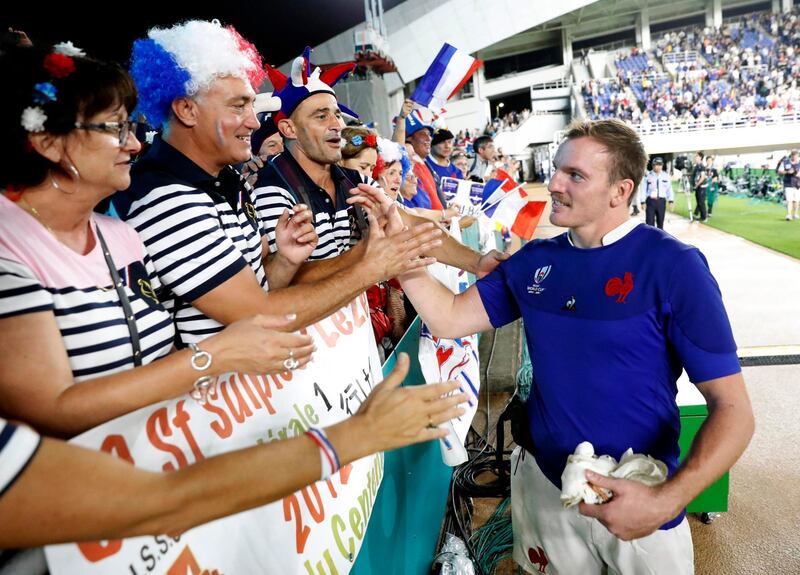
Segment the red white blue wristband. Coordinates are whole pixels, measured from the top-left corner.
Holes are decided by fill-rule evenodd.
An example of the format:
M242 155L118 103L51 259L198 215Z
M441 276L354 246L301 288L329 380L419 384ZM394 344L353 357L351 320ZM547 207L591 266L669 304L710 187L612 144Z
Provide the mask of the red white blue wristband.
M327 479L334 474L340 469L340 464L338 456L333 446L328 439L323 429L313 428L312 426L306 433L318 446L320 450L321 468L321 481Z

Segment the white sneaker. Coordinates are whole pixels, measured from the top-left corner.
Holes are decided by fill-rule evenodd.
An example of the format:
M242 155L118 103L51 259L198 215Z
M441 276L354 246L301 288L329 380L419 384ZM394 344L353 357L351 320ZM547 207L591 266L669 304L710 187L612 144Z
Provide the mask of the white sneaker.
M793 217L793 219L800 219L800 215L796 214L794 214Z
M791 215L786 215L785 219L788 221L791 221L793 219Z

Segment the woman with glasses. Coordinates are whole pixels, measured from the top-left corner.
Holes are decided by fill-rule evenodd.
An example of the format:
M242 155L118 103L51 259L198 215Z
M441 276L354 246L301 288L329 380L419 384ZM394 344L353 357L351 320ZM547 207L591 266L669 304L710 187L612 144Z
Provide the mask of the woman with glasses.
M46 50L37 47L15 48L0 55L0 77L8 79L0 116L1 149L0 193L0 365L0 416L27 422L40 431L56 436L72 436L138 408L192 391L201 394L217 374L228 371L274 373L304 365L313 351L310 337L274 331L287 324L291 318L259 316L237 322L197 346L171 353L175 329L169 313L159 303L159 283L146 251L133 228L117 220L93 213L93 208L103 199L130 185L130 162L140 148L130 116L137 99L132 79L120 67L90 59L68 42Z

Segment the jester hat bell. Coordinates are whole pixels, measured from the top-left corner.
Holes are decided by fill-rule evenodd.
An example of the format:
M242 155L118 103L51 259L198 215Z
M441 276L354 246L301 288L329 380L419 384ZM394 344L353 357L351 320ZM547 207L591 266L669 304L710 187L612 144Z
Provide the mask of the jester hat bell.
M355 68L355 62L348 62L334 65L323 72L318 67L311 71L310 57L311 48L306 46L302 56L296 58L292 64L290 78L272 66L266 65L266 71L273 86L274 91L273 95L281 99L281 109L273 117L275 123L284 118L288 118L305 99L317 93L328 93L336 97L333 86ZM358 119L358 115L339 103L339 109L346 114Z

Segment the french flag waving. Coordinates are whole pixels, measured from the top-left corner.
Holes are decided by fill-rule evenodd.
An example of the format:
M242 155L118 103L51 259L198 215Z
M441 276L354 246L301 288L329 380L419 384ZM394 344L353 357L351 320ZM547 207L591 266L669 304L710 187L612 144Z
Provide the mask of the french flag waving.
M494 221L510 229L516 235L527 240L531 240L546 205L545 201L531 201L521 185L516 183L504 170L496 170L494 178L485 184L481 210L488 217Z
M490 217L492 212L488 212L489 208L493 212L498 202L507 194L515 191L522 186L517 184L509 174L502 169L495 170L493 178L484 184L482 201L481 205L484 212ZM524 194L522 190L519 191Z
M449 44L445 43L418 84L411 98L414 102L431 109L437 109L442 108L447 100L460 90L467 81L483 62L464 53Z

